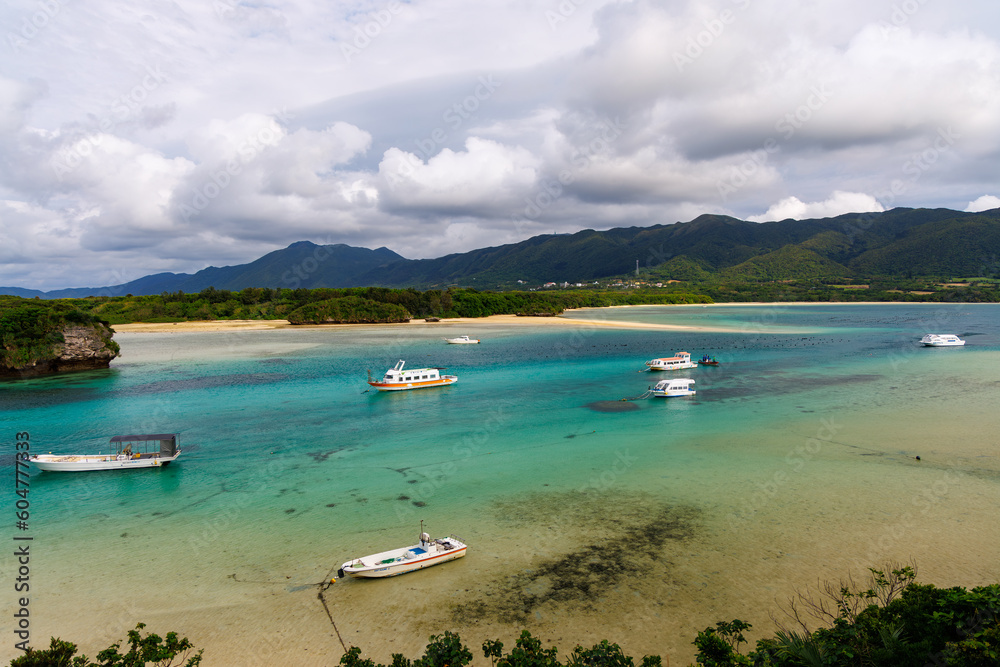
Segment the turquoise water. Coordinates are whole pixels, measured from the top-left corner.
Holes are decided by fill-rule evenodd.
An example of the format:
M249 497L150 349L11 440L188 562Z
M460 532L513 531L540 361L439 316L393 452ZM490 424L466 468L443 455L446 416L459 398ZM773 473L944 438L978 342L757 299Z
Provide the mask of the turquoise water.
M198 611L186 611L190 633L220 656L239 633L216 636L203 627L215 615L259 638L293 604L316 634L329 633L329 621L306 590L351 557L403 545L415 537L421 519L433 534L455 533L470 541L469 557L446 567L374 585L398 592L413 586L458 586L431 618L469 634L525 625L584 642L600 626L636 650L686 656L690 633L755 600L768 600L787 583L815 579L817 562L843 568L875 555L905 558L919 552L937 577L953 572L984 580L1000 577L995 547L971 543L959 565L928 545L955 532L986 541L997 534L985 511L1000 495L995 439L1000 307L989 305L646 307L577 311L568 317L719 328L689 332L579 325L501 326L486 323L255 331L229 333L116 334L124 354L106 371L0 383L0 417L8 444L16 431L30 431L33 452L98 452L115 433L179 432L183 455L165 470L71 475L31 473L32 530L38 555L37 637L85 626L66 603L121 617L188 609L192 590L199 591ZM510 588L550 591L568 553L661 532L668 514L682 537L648 539L665 557L624 568L599 596L571 576L569 596L539 595L512 604ZM696 381L693 398L620 401L641 395L659 376L644 371L645 360L680 350L716 356L721 366L680 372ZM367 391L366 372L379 376L401 358L411 367L441 366L461 379L452 387L389 394ZM391 652L419 644L429 634L427 623L390 624L374 617L351 637ZM875 535L923 507L911 498L943 480L949 485L917 527L875 548ZM601 614L617 612L637 596L676 605L675 614L649 608L639 623L618 627ZM75 577L81 562L147 568L168 575L143 583L103 570L90 581ZM963 349L923 349L915 343L929 331L962 335L969 343ZM341 582L337 594L358 604L373 592L364 582ZM512 540L533 543L509 563L496 560ZM484 339L480 346L445 345L442 338L462 333ZM729 590L719 599L706 598L702 586ZM295 643L269 643L277 656ZM9 453L3 479L14 478ZM327 647L335 663L340 644Z

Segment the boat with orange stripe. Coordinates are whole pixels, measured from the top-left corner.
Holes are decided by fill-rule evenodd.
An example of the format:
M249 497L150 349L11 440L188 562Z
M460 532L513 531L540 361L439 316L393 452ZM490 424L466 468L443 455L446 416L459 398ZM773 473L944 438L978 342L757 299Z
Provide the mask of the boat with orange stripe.
M424 568L466 556L467 544L455 535L445 538L433 539L423 529L422 521L418 544L350 560L344 563L338 571L339 579L347 576L357 578L378 578L394 576Z
M369 370L368 384L380 391L397 391L450 385L458 381L457 376L440 374L445 368L437 368L404 369L405 361L400 359L395 367L387 371L381 380L373 379Z

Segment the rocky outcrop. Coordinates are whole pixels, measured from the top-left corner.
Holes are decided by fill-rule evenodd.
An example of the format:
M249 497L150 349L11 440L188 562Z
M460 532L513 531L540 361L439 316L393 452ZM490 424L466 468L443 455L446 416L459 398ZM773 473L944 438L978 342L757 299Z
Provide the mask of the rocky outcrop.
M44 374L68 371L100 369L108 368L112 359L118 357L121 349L112 339L114 330L108 325L101 322L87 325L68 324L60 330L62 342L54 344L50 355L17 368L0 368L0 375L27 377Z

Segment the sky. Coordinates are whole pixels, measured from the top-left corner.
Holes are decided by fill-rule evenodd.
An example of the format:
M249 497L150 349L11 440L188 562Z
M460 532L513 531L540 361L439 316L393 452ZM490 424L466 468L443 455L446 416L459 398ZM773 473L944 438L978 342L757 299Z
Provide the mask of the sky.
M1000 18L994 0L783 0L496 0L256 1L226 0L6 0L0 10L0 285L42 289L120 284L148 274L245 263L296 241L389 248L408 258L426 258L522 240L538 234L674 223L712 212L754 221L812 218L906 206L978 211L1000 207Z

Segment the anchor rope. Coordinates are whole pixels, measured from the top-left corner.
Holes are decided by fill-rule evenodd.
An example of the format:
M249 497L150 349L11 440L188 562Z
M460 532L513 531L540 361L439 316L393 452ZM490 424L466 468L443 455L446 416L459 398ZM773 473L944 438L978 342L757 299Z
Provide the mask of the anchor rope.
M641 400L649 398L652 394L652 390L648 390L639 396L622 398L620 401L630 401Z
M330 586L332 582L329 583L325 583L320 586L317 596L321 602L326 613L334 629L341 644L345 654L349 651L333 618L324 596L326 589Z

